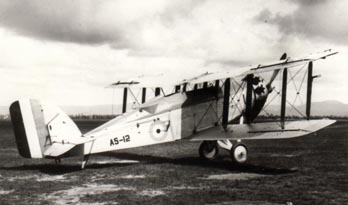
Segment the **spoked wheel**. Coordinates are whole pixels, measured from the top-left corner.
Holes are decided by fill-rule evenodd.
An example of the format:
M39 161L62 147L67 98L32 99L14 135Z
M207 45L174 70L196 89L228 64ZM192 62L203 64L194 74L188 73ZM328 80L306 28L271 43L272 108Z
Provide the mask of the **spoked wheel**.
M218 151L217 141L203 141L200 146L199 149L199 154L201 158L209 160L213 160L217 157L219 149Z
M248 158L248 150L245 144L240 143L236 143L238 144L234 145L230 151L230 155L232 159L233 162L240 164L242 164L246 162Z

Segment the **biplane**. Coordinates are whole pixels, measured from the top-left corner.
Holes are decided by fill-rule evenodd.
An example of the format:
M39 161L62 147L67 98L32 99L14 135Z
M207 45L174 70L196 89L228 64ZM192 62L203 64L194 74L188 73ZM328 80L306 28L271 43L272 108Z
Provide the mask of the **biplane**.
M248 150L245 140L274 139L283 139L304 136L317 131L334 123L332 119L311 119L311 102L313 79L319 76L313 76L313 65L315 61L324 59L338 53L327 50L294 60L283 53L280 60L270 63L246 67L242 73L236 73L232 70L223 72L207 72L188 79L172 79L164 82L160 76L141 76L125 81L117 81L109 86L113 88L120 88L124 90L122 114L94 129L83 134L69 116L57 107L32 99L15 101L9 108L19 154L26 158L44 158L53 159L60 162L61 158L73 156L83 156L82 169L86 166L88 159L91 154L150 145L180 140L201 141L199 148L199 156L208 160L216 159L220 149L227 150L230 154L232 161L238 164L245 163L248 158ZM287 86L298 72L294 73L294 69L306 70L300 87L306 80L306 109L302 119L296 120L288 119L285 114L290 103L287 97ZM271 93L280 98L279 118L272 121L257 121L256 119L268 104ZM130 110L127 110L128 93L135 97L131 89L138 89L142 94ZM149 95L150 91L155 93L151 99L146 99ZM280 88L273 86L277 78ZM172 91L165 93L165 88L171 87ZM268 73L268 79L264 77Z

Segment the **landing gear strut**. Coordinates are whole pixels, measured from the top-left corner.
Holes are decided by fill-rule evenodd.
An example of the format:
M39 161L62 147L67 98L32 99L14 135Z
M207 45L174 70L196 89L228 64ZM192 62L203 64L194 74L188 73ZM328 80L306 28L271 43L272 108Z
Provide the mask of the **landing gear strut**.
M61 164L61 159L59 158L55 158L55 164Z
M86 154L88 155L84 155L84 157L81 167L81 169L84 169L86 166L89 159L90 154Z

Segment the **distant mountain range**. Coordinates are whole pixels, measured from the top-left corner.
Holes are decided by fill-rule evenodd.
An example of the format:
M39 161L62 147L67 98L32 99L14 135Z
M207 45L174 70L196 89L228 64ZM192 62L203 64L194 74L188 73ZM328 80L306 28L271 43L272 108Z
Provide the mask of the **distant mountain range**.
M95 105L91 106L61 106L61 109L69 115L106 115L117 114L121 113L121 109L122 109L121 105ZM345 104L338 101L324 101L320 102L312 102L311 115L314 116L331 116L344 117L348 117L348 104ZM280 105L271 105L266 108L267 113L274 115L279 115L280 111ZM287 115L299 116L298 112L294 109L290 107L287 107ZM0 115L8 115L9 111L7 106L0 106ZM296 107L301 113L305 113L306 105L301 105ZM132 106L128 105L128 108Z
M105 115L120 114L122 110L122 106L120 105L94 105L92 106L61 106L60 108L69 115Z
M320 102L313 102L311 106L311 116L329 116L344 117L348 117L348 104L345 104L338 101L324 101ZM304 104L305 105L301 105L294 108L290 106L287 106L286 111L286 115L289 116L302 116L298 113L300 112L304 115L305 115L306 109L306 105ZM271 105L266 108L267 113L274 115L280 115L280 105Z
M122 105L93 105L91 106L59 106L61 109L69 115L108 115L117 114L121 113L122 109ZM0 106L0 115L8 115L9 113L9 107L7 106ZM130 106L131 105L127 106L130 107Z
M0 106L0 115L7 115L9 113L9 109L8 106Z

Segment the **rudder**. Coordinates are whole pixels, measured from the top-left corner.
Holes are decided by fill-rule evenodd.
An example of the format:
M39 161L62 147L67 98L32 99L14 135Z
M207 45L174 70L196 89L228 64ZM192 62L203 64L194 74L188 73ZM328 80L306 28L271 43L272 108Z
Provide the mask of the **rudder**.
M80 131L71 119L57 107L44 105L38 100L31 99L29 100L22 100L13 102L10 107L10 113L15 135L17 147L20 155L26 158L35 158L58 157L76 146L69 142L81 137L82 135Z

